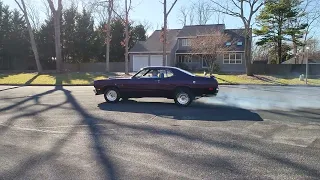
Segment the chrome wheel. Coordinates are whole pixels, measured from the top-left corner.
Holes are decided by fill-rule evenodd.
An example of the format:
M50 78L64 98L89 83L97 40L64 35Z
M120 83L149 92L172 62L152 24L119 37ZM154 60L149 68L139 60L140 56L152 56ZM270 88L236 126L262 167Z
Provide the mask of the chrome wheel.
M189 95L186 93L179 93L177 97L177 100L179 104L184 105L188 104L190 100Z
M106 94L106 99L112 102L117 100L118 96L117 92L114 90L109 90Z

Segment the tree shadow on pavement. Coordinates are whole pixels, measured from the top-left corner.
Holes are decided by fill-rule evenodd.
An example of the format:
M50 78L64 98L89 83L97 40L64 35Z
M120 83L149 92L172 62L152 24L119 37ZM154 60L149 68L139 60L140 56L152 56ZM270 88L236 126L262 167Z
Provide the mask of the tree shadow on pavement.
M117 121L106 118L99 118L89 113L80 104L70 91L65 89L61 85L51 90L41 93L0 110L0 111L13 109L26 102L41 98L41 97L56 91L62 91L67 98L66 102L70 104L80 117L80 123L87 126L92 142L93 149L96 156L95 160L103 167L104 179L117 179L121 174L117 173L114 162L112 162L108 153L107 149L110 149L103 142L104 139L112 138L112 136L103 136L102 132L109 128L98 126L98 124L108 124L118 128L129 129L133 131L142 132L164 137L176 138L177 142L187 140L189 143L200 142L214 148L221 148L228 149L232 151L238 151L261 157L265 160L271 161L292 169L296 171L316 178L320 176L319 171L300 162L295 161L275 153L267 148L259 148L251 146L252 142L262 146L264 145L260 140L252 138L244 142L239 140L246 138L243 136L237 136L235 141L224 140L223 141L201 135L201 133L196 135L188 131L180 131L171 127L165 126L157 126L145 124L135 124L128 122ZM213 121L214 120L243 120L261 121L261 117L255 115L251 112L243 109L220 106L212 106L195 104L187 108L181 108L177 107L173 104L159 103L138 103L130 101L128 102L121 102L118 104L109 104L103 103L98 106L103 110L121 112L147 113L166 116L172 116L176 119L185 119L186 116L191 116L189 119ZM34 155L24 160L16 167L4 173L0 174L0 179L10 179L25 178L25 174L36 166L40 166L59 156L61 148L65 145L71 137L75 135L78 130L75 125L63 138L58 139L47 152ZM217 157L213 156L212 158L218 160L221 166L235 170L228 162ZM203 167L217 168L217 165L206 161L196 161L195 163L205 163ZM58 104L55 106L47 106L48 109L41 112L44 113L50 109L55 108L62 105ZM160 143L157 148L163 148ZM248 171L238 173L244 174L248 173ZM190 154L189 158L193 159ZM206 116L201 115L206 113ZM226 116L224 119L222 116Z
M102 179L116 179L115 170L112 164L107 156L107 153L101 139L100 134L100 130L96 124L96 119L90 115L84 110L73 96L70 91L65 89L61 86L56 86L54 89L32 96L14 104L4 108L0 109L0 113L2 111L12 110L19 107L21 105L30 101L35 101L36 104L39 103L39 99L44 96L52 93L58 91L62 91L68 99L66 101L59 104L49 106L41 110L24 113L20 115L14 116L3 123L0 127L0 133L6 132L14 123L17 119L24 117L33 117L38 114L57 108L67 103L70 103L75 111L81 116L81 124L88 125L89 133L93 140L93 146L95 151L96 157L96 161L102 165L104 169L105 177ZM4 178L15 179L24 177L28 170L30 170L37 166L40 166L50 160L58 156L61 149L71 137L75 135L78 130L75 126L69 131L65 137L58 140L52 147L48 152L42 153L32 157L28 158L21 163L16 167L6 173L0 174L0 179Z
M168 117L177 120L189 120L212 121L229 121L233 120L252 121L264 121L258 114L245 109L238 108L234 107L215 105L209 105L197 103L193 103L190 107L178 107L172 103L150 102L139 102L132 100L122 101L116 104L104 103L99 104L98 106L101 110L119 112L144 113L150 114L162 117Z
M286 85L286 84L279 82L269 78L261 76L254 75L255 78L262 81L273 84L278 85Z
M13 87L4 89L0 89L0 92L14 89L20 88L22 86L17 86L19 87Z

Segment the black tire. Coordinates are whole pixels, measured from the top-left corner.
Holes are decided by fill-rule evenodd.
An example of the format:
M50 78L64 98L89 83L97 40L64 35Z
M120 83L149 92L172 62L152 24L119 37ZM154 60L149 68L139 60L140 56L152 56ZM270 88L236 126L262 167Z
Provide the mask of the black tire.
M116 103L118 102L120 98L120 94L118 89L116 88L109 88L107 89L106 89L104 93L104 97L106 101L107 102L112 103Z
M179 106L186 107L190 105L194 99L192 92L189 89L185 88L180 88L176 90L174 97L175 104Z

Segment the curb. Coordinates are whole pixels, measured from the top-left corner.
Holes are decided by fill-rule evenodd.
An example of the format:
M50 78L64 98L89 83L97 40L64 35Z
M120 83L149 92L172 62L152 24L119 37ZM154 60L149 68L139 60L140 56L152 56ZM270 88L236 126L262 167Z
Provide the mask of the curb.
M228 83L220 83L219 86L221 85L234 86L278 86L295 87L320 87L320 85L295 85L277 84L246 84ZM0 86L93 86L93 84L66 84L62 85L46 84L27 84L29 85L23 84L0 84Z
M240 85L247 86L280 86L295 87L320 87L320 85L296 85L280 84L244 84L228 83L221 83L218 85L227 85L242 86Z

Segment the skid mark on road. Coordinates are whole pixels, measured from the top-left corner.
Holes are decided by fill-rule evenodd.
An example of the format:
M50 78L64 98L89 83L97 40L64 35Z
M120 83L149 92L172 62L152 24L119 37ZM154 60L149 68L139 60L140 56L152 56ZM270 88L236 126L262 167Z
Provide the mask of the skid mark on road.
M247 133L268 141L275 143L279 143L296 146L304 147L314 147L319 148L317 141L314 146L312 145L320 135L320 124L313 125L302 123L285 123L278 121L266 119L264 122L257 122L253 124L246 127L243 131L243 133Z

